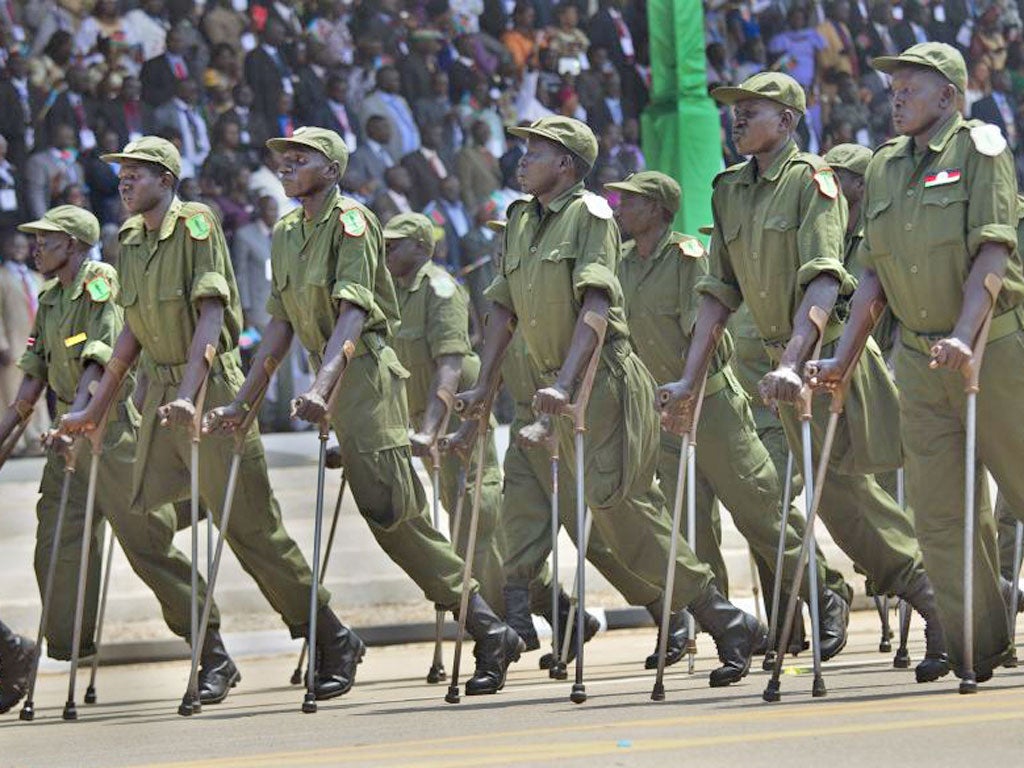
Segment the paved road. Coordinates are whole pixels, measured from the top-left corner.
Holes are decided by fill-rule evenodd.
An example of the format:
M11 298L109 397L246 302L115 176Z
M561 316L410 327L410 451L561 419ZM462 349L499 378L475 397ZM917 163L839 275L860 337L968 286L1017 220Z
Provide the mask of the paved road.
M668 679L668 701L656 705L648 700L653 675L637 668L653 641L653 632L634 630L604 633L588 646L587 704L578 707L568 702L569 683L552 683L536 671L536 653L514 666L507 689L496 697L466 698L456 707L442 702L443 689L421 682L431 650L422 644L371 650L360 670L359 683L346 698L322 704L317 716L300 714L301 691L286 684L294 656L243 660L244 681L226 702L188 721L174 714L187 669L180 663L103 669L99 686L101 704L80 708L81 720L73 724L59 720L66 684L63 675L44 674L37 697L38 721L25 725L10 715L0 720L0 766L90 767L95 766L266 768L285 766L427 766L437 768L489 766L659 766L693 764L708 768L743 766L966 766L1020 766L1024 747L1024 673L1002 669L977 697L959 697L952 677L929 686L915 685L911 670L893 670L877 649L877 620L866 612L855 615L850 647L826 668L828 698L811 700L809 675L795 663L783 680L784 701L770 705L759 700L767 676L758 669L740 685L723 690L709 690L705 677L714 664L711 642L702 635L695 676L676 666ZM917 659L923 651L918 621L910 650Z

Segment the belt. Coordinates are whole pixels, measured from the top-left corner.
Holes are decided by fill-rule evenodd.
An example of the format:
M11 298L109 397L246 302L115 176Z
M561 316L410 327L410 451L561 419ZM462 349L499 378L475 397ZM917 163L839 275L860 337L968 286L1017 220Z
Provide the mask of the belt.
M780 362L782 354L789 339L782 341L768 341L762 340L766 352L768 356L776 366ZM841 337L844 327L843 323L833 323L826 326L822 347L837 340Z
M370 352L378 352L386 347L386 342L382 334L375 332L367 332L362 335L355 345L353 354L353 358L361 356ZM322 353L316 352L309 352L308 355L310 362L314 370L319 370L323 362L322 357Z
M172 385L180 383L188 362L173 365L157 364L147 358L142 368L144 372L151 381L165 385ZM231 362L236 368L240 368L240 361L238 352L236 347L230 351L222 353L215 358L211 367L211 372L224 370L226 363Z
M988 342L995 341L1011 334L1024 327L1024 307L1019 306L993 318L989 329ZM930 356L932 347L938 340L949 337L951 332L927 333L920 333L912 331L901 323L900 328L901 343L909 349Z

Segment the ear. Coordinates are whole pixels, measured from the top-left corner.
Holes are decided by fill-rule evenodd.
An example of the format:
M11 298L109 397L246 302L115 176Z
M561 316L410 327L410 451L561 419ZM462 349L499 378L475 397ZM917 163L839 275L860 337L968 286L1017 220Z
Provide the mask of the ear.
M951 104L955 104L959 93L955 86L948 82L943 85L941 92L940 101L941 108L945 109Z
M788 108L784 108L779 114L779 122L778 124L780 133L788 135L792 133L796 125L796 117L794 112Z

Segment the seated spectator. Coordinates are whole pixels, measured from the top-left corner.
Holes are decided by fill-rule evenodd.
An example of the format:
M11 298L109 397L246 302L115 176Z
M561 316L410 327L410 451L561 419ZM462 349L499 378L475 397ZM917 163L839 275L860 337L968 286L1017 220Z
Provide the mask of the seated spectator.
M539 34L535 27L535 11L533 5L525 0L518 0L513 11L512 22L512 27L501 36L501 42L509 51L518 73L521 74L528 66L537 64L538 40Z
M299 124L295 116L294 99L291 93L281 92L278 96L278 103L276 117L271 123L272 137L291 137Z
M0 233L9 230L28 219L23 201L22 183L19 170L8 158L8 141L0 135Z
M461 186L457 176L450 175L441 182L438 196L430 201L422 211L439 227L443 229L448 245L448 260L445 265L451 272L457 272L463 265L461 249L461 241L469 232L472 222L469 210L462 201Z
M444 36L436 30L428 29L417 29L412 32L409 38L411 51L404 59L399 70L403 95L409 104L415 104L417 100L427 97L431 92L431 79L433 74L439 70L438 56Z
M152 108L141 99L141 83L137 78L129 77L124 79L115 97L100 102L97 108L98 118L102 125L109 127L117 132L121 146L137 139L144 135L153 124Z
M586 121L596 134L600 134L610 123L620 127L624 124L624 114L621 96L621 80L616 70L611 70L605 73L603 80L603 91L599 100L592 104L584 104L586 111Z
M204 164L204 171L211 173L220 185L227 186L235 169L242 167L249 168L254 165L256 159L247 148L242 146L240 125L237 119L229 115L220 117L214 124L212 134L212 149Z
M221 55L218 50L222 46L227 46L234 60L234 69L236 76L242 63L243 51L242 39L250 24L244 13L236 12L232 0L213 0L207 3L207 8L200 23L200 28L213 49L211 56L211 67L224 71L222 65L214 65L214 61Z
M116 130L109 127L100 132L98 146L93 150L84 154L82 161L85 183L89 191L90 208L102 224L121 224L121 203L118 186L119 164L112 162L104 161L101 155L119 152L123 145Z
M83 183L84 179L84 172L78 161L78 149L75 129L70 124L59 124L54 127L51 145L32 154L29 158L25 169L26 185L25 191L28 215L38 220L53 205L53 201L70 185Z
M49 140L55 125L62 124L72 125L78 136L78 143L81 151L87 151L96 146L96 137L92 127L96 124L96 104L90 93L90 85L87 72L81 67L73 66L66 72L66 86L56 97L49 100L50 106L45 112L42 122L45 140Z
M929 38L925 26L927 22L924 7L916 0L904 0L901 6L902 10L902 19L893 27L892 34L893 40L898 49L902 51L918 43L928 42Z
M965 93L963 110L965 114L970 115L974 104L989 94L991 87L991 69L987 61L983 58L975 61L969 66L968 85Z
M41 94L29 86L28 73L28 62L21 54L12 54L8 60L4 78L0 78L0 134L7 140L9 157L14 164L22 167L35 144L34 118L40 107Z
M386 221L400 213L408 213L413 211L408 198L411 187L411 181L408 171L400 165L395 165L386 171L384 177L384 187L374 195L371 208L381 221Z
M993 73L991 80L991 90L989 94L974 103L969 114L971 118L983 121L998 126L1013 151L1018 147L1017 101L1010 91L1010 82L1008 72L1004 69Z
M808 24L807 11L801 5L793 5L787 17L788 27L770 40L768 48L769 52L777 56L776 68L790 75L807 90L813 90L817 85L820 74L817 70L817 60L819 53L827 47L825 41L817 30Z
M240 128L240 142L243 147L258 152L262 149L267 139L271 138L271 129L262 116L253 110L254 95L251 87L245 83L240 83L233 91L233 107L225 112L223 116L237 121Z
M211 55L209 65L203 74L203 85L211 99L217 100L219 94L229 95L240 81L240 71L236 48L225 41L214 46Z
M195 80L187 79L176 82L174 98L153 111L153 123L157 131L167 128L176 129L182 138L182 160L188 163L192 168L197 169L202 165L210 151L211 147L206 121L199 107L199 86Z
M193 76L185 56L186 46L185 36L182 28L175 28L168 31L166 37L166 51L157 57L148 60L143 64L140 76L143 98L150 106L155 108L165 104L175 97L177 90L177 83L188 80ZM201 73L195 73L196 77Z
M101 47L105 49L105 59L109 56L115 66L131 74L136 74L141 56L141 41L137 39L133 30L119 11L117 0L97 0L91 15L84 18L75 35L74 45L79 56L87 58L93 55L101 55Z
M632 117L625 120L622 127L622 142L618 147L618 151L615 159L625 175L639 172L647 169L645 156L640 147L640 127L638 118Z
M336 131L345 141L350 153L355 152L358 146L358 136L357 131L359 122L356 111L348 98L348 90L349 86L347 78L339 73L330 76L327 82L327 96L321 108L320 117L312 123Z
M707 79L709 84L730 85L740 81L735 76L735 69L729 59L725 46L719 42L713 42L706 47L705 52Z
M366 139L349 158L349 168L364 180L372 183L374 195L378 187L383 187L385 172L395 165L395 160L387 148L391 138L391 123L382 115L373 115L366 122L365 129Z
M142 0L140 7L129 11L125 16L126 27L133 31L133 36L139 43L141 47L141 57L144 62L157 57L164 52L166 45L166 36L169 25L164 15L165 7L164 0Z
M386 148L393 159L397 159L417 149L421 142L419 131L408 103L401 94L401 80L397 69L392 66L384 66L377 72L377 87L365 100L362 107L362 119L364 126L371 116L378 115L383 116L391 125L390 137Z
M268 126L275 126L279 111L281 93L293 93L292 73L282 48L286 41L285 28L280 21L272 18L268 20L260 37L260 45L246 54L244 66L244 80L251 88L254 95L253 110L262 117Z
M469 134L470 128L475 121L481 121L487 124L489 128L488 149L494 157L499 157L504 154L506 147L504 128L504 121L496 105L495 98L498 93L497 89L490 81L481 78L476 81L468 98L464 99L457 109L463 131Z
M850 0L829 0L825 7L825 18L817 29L826 45L819 54L821 67L825 76L832 72L850 75L855 78L859 75L859 62L852 34L849 27L850 11Z
M545 44L557 58L559 70L565 69L577 74L590 66L586 53L590 43L586 35L579 27L579 12L577 6L571 2L564 0L556 8L557 26L551 27L546 31Z
M306 28L309 38L322 46L326 56L325 65L331 69L342 65L349 66L354 62L354 44L349 25L351 15L350 6L339 0L321 0Z
M993 2L987 6L978 19L971 39L969 59L973 62L984 62L993 71L1000 71L1005 68L1007 57L1007 43L1000 24L1001 8L999 2Z
M471 141L456 154L455 163L456 173L460 182L462 200L467 210L474 211L494 193L501 185L501 174L497 159L488 147L491 129L487 123L477 119L470 128Z
M441 182L450 175L450 171L440 156L438 150L442 134L442 125L435 123L424 126L421 131L422 145L418 150L403 157L400 163L410 172L412 187L409 197L414 210L419 211L431 200L439 195Z
M327 86L321 74L322 70L313 63L310 47L304 39L297 39L292 47L290 61L293 73L294 93L294 116L298 125L315 125L322 115L323 107L327 99Z
M28 70L28 76L29 84L36 90L46 95L61 90L65 83L65 73L70 65L73 52L73 39L71 33L63 29L59 29L53 33L40 54L29 61Z
M271 236L273 228L279 218L277 202L273 196L264 195L258 198L256 218L238 229L235 235L231 255L238 287L244 326L258 330L261 334L269 319L266 309L266 302L270 292L269 267Z

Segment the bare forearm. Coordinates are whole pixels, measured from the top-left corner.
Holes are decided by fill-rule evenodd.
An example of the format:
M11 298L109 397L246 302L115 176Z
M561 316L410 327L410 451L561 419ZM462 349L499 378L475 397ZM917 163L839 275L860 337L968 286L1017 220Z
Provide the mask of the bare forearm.
M267 383L269 379L268 369L274 369L288 352L294 333L292 326L288 322L274 317L266 326L258 351L246 379L235 398L237 402L252 405L258 393Z
M347 342L354 346L360 338L367 315L364 310L347 302L341 302L338 319L324 352L322 364L314 382L312 389L326 402L347 365L348 357L344 352Z
M992 299L985 285L986 278L990 273L1001 279L1005 276L1009 256L1009 252L1005 245L993 243L986 243L981 248L974 261L964 287L964 299L960 314L952 336L972 348L976 344L982 325L991 306Z
M587 313L592 312L606 319L610 308L610 297L603 291L589 288L584 297L584 301L574 331L569 350L554 385L565 392L570 392L574 384L581 376L586 365L590 360L598 340L596 332L584 320Z
M212 361L207 358L207 347L217 350L224 319L224 304L220 299L208 298L200 301L199 316L189 352L189 359L180 384L177 395L178 399L184 399L194 402L202 385L208 374Z
M495 303L491 307L484 324L484 342L481 357L481 368L476 387L485 389L489 387L499 374L500 365L514 332L517 317L507 307Z
M709 367L713 354L723 334L726 323L732 311L713 296L705 294L701 299L695 324L685 362L682 379L689 382L696 382L700 380Z
M811 319L810 314L811 308L816 306L825 312L826 316L831 315L838 295L839 283L832 275L821 274L807 285L804 295L793 321L793 332L780 360L779 367L798 371L811 354L819 335L819 329Z
M0 442L4 441L22 418L24 409L34 406L46 388L46 381L26 374L23 378L15 397L15 401L6 410L0 420Z
M141 346L127 324L122 330L114 346L110 359L105 367L103 375L89 403L91 409L96 408L94 415L97 419L104 413L117 394L125 374L133 366L141 351Z
M102 379L104 372L104 368L94 361L90 361L86 366L80 379L76 392L75 398L70 410L77 411L84 409L88 404L93 395L91 389L94 389Z
M453 401L462 373L463 355L443 355L437 361L437 365L428 396L426 405L419 431L436 439L444 424L448 412L449 406Z

